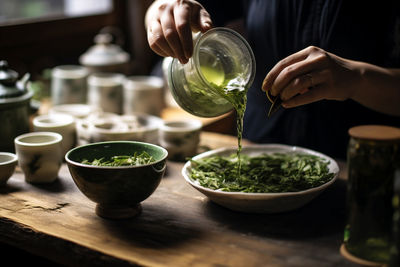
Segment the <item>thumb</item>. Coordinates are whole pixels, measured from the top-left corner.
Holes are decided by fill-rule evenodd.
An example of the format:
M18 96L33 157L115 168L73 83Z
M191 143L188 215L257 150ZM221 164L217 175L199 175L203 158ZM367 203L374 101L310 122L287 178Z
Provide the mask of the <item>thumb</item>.
M205 9L201 9L200 12L199 17L199 21L200 29L198 29L202 32L205 32L211 28L212 26L212 22L211 18L209 14Z
M200 7L200 9L197 9L197 13L194 9L194 11L192 11L191 24L192 31L197 32L199 31L204 33L212 27L212 22L211 18L209 14L204 8Z

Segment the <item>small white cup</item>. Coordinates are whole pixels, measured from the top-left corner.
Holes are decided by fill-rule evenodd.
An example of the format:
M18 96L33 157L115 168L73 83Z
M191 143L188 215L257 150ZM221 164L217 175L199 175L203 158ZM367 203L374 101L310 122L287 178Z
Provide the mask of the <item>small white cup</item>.
M62 137L60 134L52 132L34 132L17 136L14 141L16 153L18 158L18 164L24 173L26 182L33 183L49 183L54 181L58 178L58 173L62 163L62 149L61 145Z
M165 106L164 95L164 83L163 79L156 76L130 76L126 78L124 85L123 94L124 98L123 103L123 113L126 114L143 113L152 115L156 116L160 116L162 110Z
M63 139L61 143L62 147L62 155L64 155L71 149L75 146L76 142L76 134L75 119L72 115L64 114L47 114L38 116L33 119L33 128L35 132L54 132L58 133L62 135Z
M171 160L180 161L184 161L187 157L191 157L197 154L197 150L200 139L200 133L202 126L201 121L195 120L184 120L180 121L164 121L160 127L159 136L159 142L161 146L168 150L168 158Z

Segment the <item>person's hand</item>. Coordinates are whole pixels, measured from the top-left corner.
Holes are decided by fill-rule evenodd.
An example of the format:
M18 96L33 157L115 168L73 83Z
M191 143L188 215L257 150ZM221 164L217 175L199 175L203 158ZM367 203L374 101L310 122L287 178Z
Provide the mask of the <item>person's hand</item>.
M193 53L193 47L192 32L204 32L212 27L212 22L210 16L200 3L193 0L176 0L172 1L158 0L153 3L146 14L146 18L147 36L150 47L154 52L161 56L178 58L181 63L186 63Z
M283 102L282 106L286 108L294 107L325 99L336 100L345 100L352 97L357 87L355 85L360 78L360 74L357 67L357 62L341 58L333 54L327 52L317 47L311 46L287 57L276 64L267 75L264 80L262 86L262 90L269 91L270 95L275 96L279 95Z

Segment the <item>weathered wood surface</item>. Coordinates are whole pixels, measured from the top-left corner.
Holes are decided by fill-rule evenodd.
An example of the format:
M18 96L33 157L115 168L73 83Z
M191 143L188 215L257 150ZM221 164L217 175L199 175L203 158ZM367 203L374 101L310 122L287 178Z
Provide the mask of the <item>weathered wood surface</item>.
M4 188L0 189L0 240L56 262L77 266L117 266L122 265L157 266L355 266L340 255L339 250L342 241L345 211L345 179L339 179L336 183L308 205L294 212L270 215L247 214L230 211L211 202L204 196L186 183L180 173L183 163L168 162L167 172L156 192L142 203L143 211L138 217L119 221L103 219L94 214L95 204L89 200L76 188L65 164L60 171L59 178L55 183L47 185L34 185L26 183L21 172L16 172ZM212 148L219 146L234 146L237 139L214 134L202 134L202 142Z

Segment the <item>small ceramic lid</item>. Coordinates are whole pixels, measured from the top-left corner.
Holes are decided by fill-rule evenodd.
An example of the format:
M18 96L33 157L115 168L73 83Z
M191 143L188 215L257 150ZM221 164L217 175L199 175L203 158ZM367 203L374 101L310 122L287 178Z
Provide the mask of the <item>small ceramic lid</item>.
M379 125L363 125L361 126L356 126L349 129L349 135L354 138L381 141L400 141L400 128L393 127L389 126Z
M9 68L8 63L7 61L3 60L1 61L0 62L0 98L4 98L15 97L23 95L25 92L24 88L20 88L17 84L18 74L17 72Z
M120 64L128 62L130 57L129 54L122 50L123 49L119 46L111 43L112 39L111 34L107 33L101 33L96 35L94 41L96 44L90 48L89 48L87 52L82 55L79 60L82 65L89 66L104 66Z

